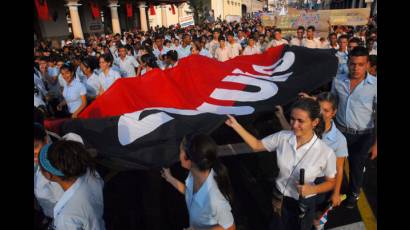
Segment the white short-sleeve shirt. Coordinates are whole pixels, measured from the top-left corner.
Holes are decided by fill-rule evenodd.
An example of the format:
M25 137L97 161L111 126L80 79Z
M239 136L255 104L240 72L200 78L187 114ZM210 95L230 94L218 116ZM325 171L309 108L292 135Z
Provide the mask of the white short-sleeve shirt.
M316 178L324 175L330 178L334 178L336 173L336 156L331 148L315 135L313 137L310 141L297 149L296 137L293 131L289 131L281 131L263 138L262 141L263 146L270 152L275 151L277 152L277 163L280 170L276 182L276 186L284 195L298 200L299 196L297 188L299 181L300 169L305 168L305 184L311 184L313 185ZM317 194L313 194L306 197L308 198ZM291 176L292 169L293 171Z
M302 46L303 39L300 39L296 37L295 37L291 39L290 44L290 45L295 46Z
M135 58L127 55L123 61L120 57L116 59L116 63L119 67L121 76L124 77L135 77L136 75L135 68L138 68L139 65Z
M246 46L243 52L243 55L249 55L260 54L261 52L260 48L256 46L252 47L248 46Z
M110 69L107 76L105 75L103 71L100 72L98 76L99 83L100 85L104 90L105 92L117 79L121 78L120 73L116 71L111 68Z
M242 49L241 45L237 42L234 42L234 44L232 44L228 42L227 41L226 46L230 48L231 52L231 56L229 57L233 58L240 55L240 52Z
M233 225L234 221L233 216L231 212L231 206L227 200L220 191L214 178L215 173L212 168L206 180L195 194L193 192L193 177L190 172L185 182L186 187L185 196L187 206L189 214L190 226L196 228L209 228L217 224L221 226L226 229Z
M63 94L65 100L67 104L68 109L71 114L73 113L81 106L82 102L81 96L87 95L86 94L86 89L84 85L81 82L73 80L70 84L68 84L64 87Z
M279 46L284 44L288 44L288 41L284 39L278 40L274 39L267 45L268 49L270 47L274 47Z
M311 39L304 38L302 42L302 46L309 48L321 48L321 45L319 39L315 38Z
M223 62L229 60L229 58L231 54L231 50L226 45L223 49L220 47L217 48L215 52L215 59L217 59L219 61Z

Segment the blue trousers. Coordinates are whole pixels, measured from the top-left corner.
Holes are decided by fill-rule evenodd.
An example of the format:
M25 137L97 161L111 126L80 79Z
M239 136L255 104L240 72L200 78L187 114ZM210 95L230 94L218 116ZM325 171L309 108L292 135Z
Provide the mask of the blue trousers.
M343 133L346 138L348 146L348 150L349 174L349 193L352 194L352 193L359 194L363 183L364 169L366 161L369 157L369 150L374 142L374 134L372 133L356 135L349 134Z

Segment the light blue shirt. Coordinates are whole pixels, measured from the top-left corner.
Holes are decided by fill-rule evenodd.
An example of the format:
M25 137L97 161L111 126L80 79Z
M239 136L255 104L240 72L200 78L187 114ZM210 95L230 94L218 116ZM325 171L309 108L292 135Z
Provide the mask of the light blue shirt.
M338 67L337 74L347 74L349 73L348 66L348 53L346 50L345 52L337 51L337 53L335 54L338 59Z
M233 225L234 221L233 216L231 212L231 207L229 203L220 191L214 178L214 172L215 171L211 170L206 180L195 194L193 194L193 177L190 172L185 182L186 187L185 196L187 206L189 214L190 226L196 228L209 228L215 225L219 225L226 229Z
M204 48L203 47L199 53L199 55L201 55L207 57L212 58L212 57L211 53L206 49Z
M53 211L54 207L57 202L61 197L63 195L64 191L60 185L55 182L50 181L44 177L39 168L38 164L34 164L34 193L37 200L44 214L45 215L51 218L53 217Z
M80 80L81 83L85 83L86 79L87 79L85 75L82 71L79 65L76 70L76 77L79 81Z
M374 111L376 110L377 102L377 78L369 74L366 77L363 81L356 86L352 93L350 93L350 80L347 74L340 74L333 80L332 85L331 93L337 96L339 101L337 114L336 115L336 120L340 125L357 130L362 130L369 129L374 127Z
M160 56L163 55L165 55L169 50L170 52L170 49L164 46L163 47L161 51L159 49L155 48L153 51L153 53L157 59L157 63L159 67L159 68L163 69L165 68L165 64L164 62L160 60Z
M48 67L48 75L52 77L54 77L58 75L59 74L59 70L57 66L53 67Z
M81 96L87 95L86 94L86 89L84 85L84 84L79 81L72 80L72 81L68 86L68 84L64 87L63 94L65 100L67 104L68 109L71 114L75 112L81 105L82 104L82 100Z
M189 56L191 53L191 46L189 45L184 48L183 48L181 44L176 50L178 54L178 59L179 59Z
M98 76L94 71L91 76L87 78L86 83L84 84L86 88L86 93L88 97L96 97L99 91L99 83Z
M121 78L120 73L112 68L110 68L110 69L107 76L106 77L103 71L101 71L98 76L100 86L106 91L117 79Z
M96 175L91 174L89 170L84 176L78 178L74 184L69 189L65 191L60 199L57 203L54 209L54 220L53 224L55 229L62 230L84 229L91 230L105 230L105 224L103 218L103 212L104 208L103 201L103 187L104 183L100 176L95 172Z
M322 140L335 152L337 158L338 157L347 157L348 155L348 151L346 138L344 136L337 128L333 121L331 123L331 129L327 132L323 134Z

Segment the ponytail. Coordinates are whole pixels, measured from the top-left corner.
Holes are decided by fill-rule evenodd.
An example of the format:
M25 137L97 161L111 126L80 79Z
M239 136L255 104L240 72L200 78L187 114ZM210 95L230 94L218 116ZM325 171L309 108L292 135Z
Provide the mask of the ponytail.
M321 139L322 139L323 134L325 130L325 122L321 113L318 118L319 119L319 123L317 125L314 129L315 134Z
M212 168L215 172L214 180L215 179L216 180L218 187L225 198L232 204L233 202L233 195L231 183L228 173L228 171L225 165L221 163L219 159L218 160L217 158L213 164Z
M207 135L203 134L195 134L193 135L187 135L184 139L183 143L187 157L194 163L195 167L202 171L207 171L213 169L215 173L214 179L216 180L218 187L223 195L229 202L233 202L233 194L231 184L229 177L227 168L221 163L217 157L217 146L213 139Z

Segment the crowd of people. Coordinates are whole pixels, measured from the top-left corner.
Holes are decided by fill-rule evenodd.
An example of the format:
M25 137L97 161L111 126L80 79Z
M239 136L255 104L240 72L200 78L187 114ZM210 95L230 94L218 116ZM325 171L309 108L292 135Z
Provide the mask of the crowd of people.
M36 117L57 118L69 117L75 118L94 100L108 90L118 78L141 77L155 68L168 69L178 65L178 60L191 55L202 55L223 62L241 55L259 54L272 47L284 45L324 49L335 49L335 54L338 59L338 70L330 89L317 95L311 95L302 91L299 98L290 109L290 124L281 106L277 107L276 114L284 130L260 139L252 135L233 116L228 116L226 124L239 134L254 152L268 151L276 153L280 172L276 179L272 202L273 216L271 229L310 229L318 224L318 214L328 200L336 207L342 204L340 193L345 159L349 162L349 191L347 200L342 203L348 208L355 208L363 181L365 163L368 158L375 159L377 155L376 121L377 107L377 26L373 24L366 26L330 26L327 38L316 37L315 26L298 27L294 36L283 35L281 28L263 27L259 19L244 19L240 22L217 22L183 28L176 26L158 28L146 32L136 31L112 35L91 35L84 39L69 39L58 42L39 41L34 47L34 104ZM39 208L45 215L54 220L51 224L57 229L104 229L102 192L103 182L94 168L80 137L75 137L76 141L70 140L75 134L61 140L51 140L50 135L44 128L43 118L34 123L35 193ZM190 172L184 184L173 177L170 169L164 168L161 172L163 178L185 196L192 229L235 229L235 220L231 210L232 192L227 168L217 160L216 143L208 135L198 134L185 137L181 144L180 155L181 166ZM305 185L298 184L300 168L305 169Z

